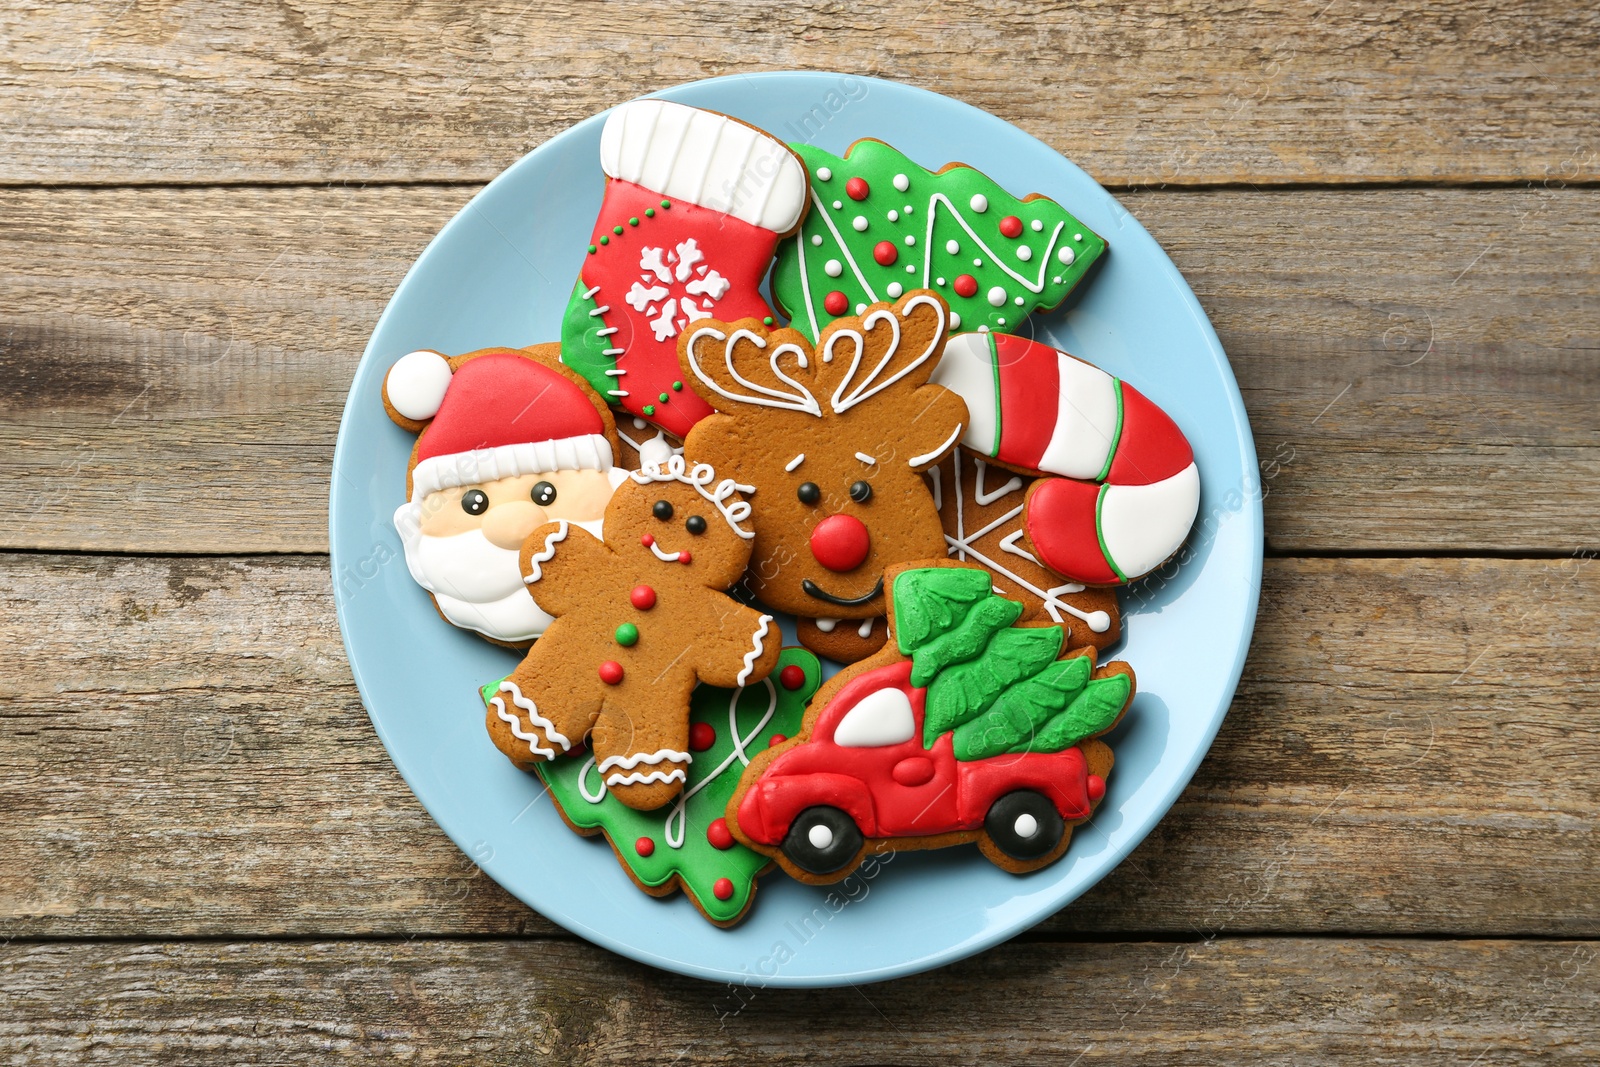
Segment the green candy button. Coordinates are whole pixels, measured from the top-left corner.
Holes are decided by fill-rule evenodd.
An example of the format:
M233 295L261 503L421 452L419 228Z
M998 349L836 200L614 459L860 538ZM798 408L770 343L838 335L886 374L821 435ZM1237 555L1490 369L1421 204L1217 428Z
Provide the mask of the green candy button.
M617 643L625 647L630 647L636 644L639 638L639 632L637 626L632 623L625 623L618 626L614 635Z

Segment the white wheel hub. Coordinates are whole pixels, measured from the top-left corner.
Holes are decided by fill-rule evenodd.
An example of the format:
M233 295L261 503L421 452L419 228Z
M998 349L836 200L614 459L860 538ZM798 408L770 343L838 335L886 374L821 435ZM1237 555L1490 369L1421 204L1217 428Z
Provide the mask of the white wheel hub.
M1018 837L1026 839L1034 836L1038 830L1038 821L1032 814L1024 813L1016 818L1013 828Z
M834 834L828 826L822 824L818 824L811 827L808 832L808 839L811 846L819 850L826 849L831 846L834 840Z

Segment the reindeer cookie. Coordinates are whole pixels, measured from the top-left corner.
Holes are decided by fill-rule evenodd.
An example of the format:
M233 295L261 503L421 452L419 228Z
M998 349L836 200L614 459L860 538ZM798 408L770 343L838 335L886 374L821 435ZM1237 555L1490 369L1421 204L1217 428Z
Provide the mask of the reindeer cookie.
M526 584L554 619L518 667L490 697L486 723L495 745L524 770L580 747L586 739L609 793L631 808L648 811L668 802L682 790L689 766L690 696L698 682L733 689L765 679L777 664L782 642L773 618L745 606L722 592L739 580L751 556L752 534L740 525L751 509L739 494L750 489L727 479L718 482L711 467L673 456L664 463L628 475L605 509L606 542L567 522L543 525L524 542L520 563Z
M689 461L736 473L752 486L754 540L746 582L763 604L800 617L800 641L824 655L850 663L881 647L885 633L884 571L892 564L945 556L946 542L938 511L923 473L949 453L966 428L967 406L954 391L928 383L943 354L950 313L943 299L931 291L914 291L893 303L872 304L859 316L838 319L823 330L815 346L794 329L769 329L756 319L696 322L680 336L679 359L683 374L718 410L690 429L683 447Z

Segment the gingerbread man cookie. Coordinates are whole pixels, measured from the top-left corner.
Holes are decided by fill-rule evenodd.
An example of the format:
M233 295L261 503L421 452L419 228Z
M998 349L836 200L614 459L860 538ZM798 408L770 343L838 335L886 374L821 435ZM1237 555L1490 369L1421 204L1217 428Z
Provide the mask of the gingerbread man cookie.
M774 619L742 604L723 592L740 579L750 558L753 535L740 524L751 510L740 494L750 490L729 479L718 481L709 465L688 466L680 455L631 475L619 486L605 512L606 542L566 522L542 526L525 542L520 559L525 582L554 620L491 700L486 723L496 746L524 770L572 750L587 739L608 791L628 807L646 811L664 805L682 790L690 763L690 696L697 683L736 689L764 679L778 662L782 640Z

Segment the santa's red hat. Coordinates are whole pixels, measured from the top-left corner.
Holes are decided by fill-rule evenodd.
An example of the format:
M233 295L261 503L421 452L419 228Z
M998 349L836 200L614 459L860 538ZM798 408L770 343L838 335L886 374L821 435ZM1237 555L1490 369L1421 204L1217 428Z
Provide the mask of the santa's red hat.
M452 373L448 359L435 351L423 350L410 353L393 364L384 381L386 402L405 418L418 423L431 420L419 439L412 479L412 502L438 490L517 476L575 469L610 470L614 461L603 417L581 387L560 373L513 350L487 353L465 361Z

